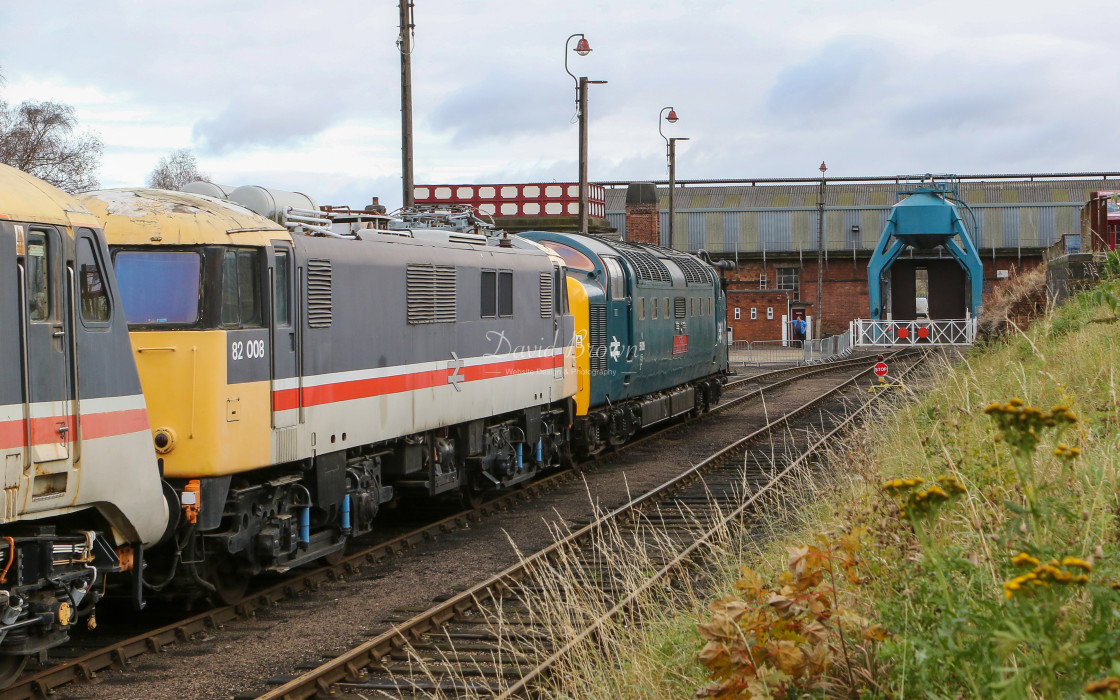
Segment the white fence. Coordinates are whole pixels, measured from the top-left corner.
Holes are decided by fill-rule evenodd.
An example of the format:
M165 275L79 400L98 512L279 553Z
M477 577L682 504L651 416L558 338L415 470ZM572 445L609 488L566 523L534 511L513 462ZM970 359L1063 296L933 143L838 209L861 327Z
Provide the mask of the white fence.
M858 319L850 322L849 332L854 346L938 345L970 345L975 342L978 324L976 318L970 317L965 319L949 320L922 320L902 321Z

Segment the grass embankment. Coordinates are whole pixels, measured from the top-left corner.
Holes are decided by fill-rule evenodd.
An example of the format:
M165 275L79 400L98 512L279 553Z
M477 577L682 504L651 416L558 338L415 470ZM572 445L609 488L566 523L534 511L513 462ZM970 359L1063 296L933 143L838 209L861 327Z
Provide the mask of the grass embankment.
M916 395L901 387L897 403L842 448L828 475L802 474L797 494L790 494L771 512L770 533L727 531L711 552L709 578L727 596L713 604L708 594L686 588L649 597L638 612L603 630L600 641L555 680L557 697L658 697L717 697L1075 697L1120 689L1120 563L1117 519L1120 514L1120 323L1115 322L1120 285L1115 282L1075 299L1020 334L971 354ZM635 577L654 566L634 550ZM574 591L556 595L570 612Z

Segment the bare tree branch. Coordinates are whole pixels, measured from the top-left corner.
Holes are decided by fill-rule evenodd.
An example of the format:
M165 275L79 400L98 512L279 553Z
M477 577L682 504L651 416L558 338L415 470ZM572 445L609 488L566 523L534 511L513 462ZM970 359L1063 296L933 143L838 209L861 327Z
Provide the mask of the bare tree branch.
M96 188L99 184L97 173L100 167L104 144L98 135L90 131L76 132L77 122L72 106L48 101L44 102L26 101L13 109L0 99L0 162L16 167L66 191L77 192Z

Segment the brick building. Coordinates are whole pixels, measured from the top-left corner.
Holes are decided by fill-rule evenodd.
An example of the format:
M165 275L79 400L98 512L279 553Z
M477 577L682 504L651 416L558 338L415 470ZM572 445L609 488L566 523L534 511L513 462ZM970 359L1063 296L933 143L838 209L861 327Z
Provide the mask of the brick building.
M622 183L606 183L606 217L621 236L694 252L703 249L714 258L735 259L738 269L728 274L728 322L735 340L783 339L783 318L813 318L816 332L831 335L846 330L851 319L869 317L867 267L891 208L910 183L903 179L871 178L861 181L811 181L738 185L691 184L677 189L673 241L668 236L668 189L644 182L622 188ZM1115 174L1098 174L1095 178L1048 176L961 177L958 193L971 212L962 214L983 261L985 300L1000 282L1041 263L1045 249L1080 232L1080 210L1095 192L1120 186ZM909 289L919 284L915 278L944 280L944 276L962 275L959 266L941 248L923 252L908 249L892 268L891 275L909 276ZM818 234L822 234L820 309L817 302ZM823 222L820 226L820 194L824 190Z

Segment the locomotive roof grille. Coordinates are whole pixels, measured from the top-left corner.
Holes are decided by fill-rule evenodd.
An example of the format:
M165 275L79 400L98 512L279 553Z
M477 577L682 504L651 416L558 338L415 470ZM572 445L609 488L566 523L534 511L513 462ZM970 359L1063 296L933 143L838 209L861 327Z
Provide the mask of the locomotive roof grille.
M640 281L650 281L671 283L672 279L669 270L658 258L639 247L629 243L618 241L609 242L631 266L635 271Z

